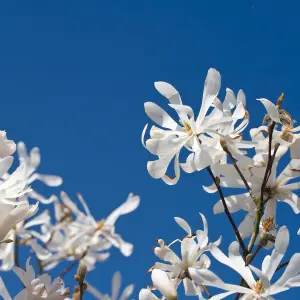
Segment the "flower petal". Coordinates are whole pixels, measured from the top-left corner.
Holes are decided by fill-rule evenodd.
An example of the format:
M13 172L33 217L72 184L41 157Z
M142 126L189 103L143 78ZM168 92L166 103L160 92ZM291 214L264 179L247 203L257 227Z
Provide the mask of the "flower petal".
M261 99L256 99L258 100L262 102L262 103L265 107L269 116L273 121L277 123L281 123L279 114L278 110L274 104L270 101L264 98L259 98Z
M173 104L177 104L181 105L182 103L181 98L178 91L170 84L166 82L158 81L160 82L155 82L154 85L156 89L159 93L165 97Z

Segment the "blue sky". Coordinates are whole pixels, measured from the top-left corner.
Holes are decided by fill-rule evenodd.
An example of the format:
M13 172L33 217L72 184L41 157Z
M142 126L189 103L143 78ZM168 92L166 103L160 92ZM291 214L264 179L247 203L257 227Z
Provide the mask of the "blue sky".
M222 234L225 240L223 250L234 239L224 215L213 217L212 206L218 199L217 195L207 195L202 190L202 183L209 183L207 175L203 173L182 176L178 185L171 187L151 178L146 171L146 163L151 157L143 148L140 142L140 135L144 124L148 121L143 110L143 102L152 101L166 106L166 102L154 89L153 82L161 80L171 82L181 93L184 103L193 107L196 111L200 106L203 84L208 68L216 67L222 74L222 97L227 86L237 92L241 87L246 93L252 126L259 126L265 112L255 98L265 97L273 101L283 90L286 95L284 107L290 111L296 120L300 105L298 99L300 59L300 22L298 16L300 5L294 1L249 0L239 1L92 1L5 1L0 4L0 75L1 129L8 131L8 137L17 141L23 140L29 147L40 146L42 155L41 172L59 174L64 178L63 189L74 197L76 192L81 191L95 215L100 219L125 200L130 191L141 195L141 207L134 213L121 219L117 225L124 237L135 244L133 256L127 259L115 250L111 260L99 266L97 270L89 275L89 280L103 292L110 292L110 278L115 270L121 270L125 283L136 283L135 299L140 288L151 283L145 273L155 260L152 249L158 236L169 242L183 234L172 218L177 215L186 218L194 229L202 228L199 211L207 215L212 241ZM285 224L288 217L292 236L291 251L297 251L300 239L296 234L300 221L286 205L281 205L279 219ZM12 276L5 276L9 288L14 287ZM295 298L297 290L284 295Z

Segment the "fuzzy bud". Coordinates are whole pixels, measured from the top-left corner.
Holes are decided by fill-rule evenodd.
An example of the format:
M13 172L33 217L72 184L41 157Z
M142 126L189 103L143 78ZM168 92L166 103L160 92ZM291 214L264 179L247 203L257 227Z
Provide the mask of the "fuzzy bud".
M77 272L75 276L75 280L80 284L83 284L86 276L87 270L87 268L85 264L81 263L80 262L79 268L78 266Z

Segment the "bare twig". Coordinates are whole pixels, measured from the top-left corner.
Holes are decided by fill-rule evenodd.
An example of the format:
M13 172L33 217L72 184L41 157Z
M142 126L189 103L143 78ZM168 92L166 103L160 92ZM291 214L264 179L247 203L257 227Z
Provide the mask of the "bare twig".
M260 199L257 199L256 207L256 218L254 228L248 247L248 251L251 252L253 248L254 244L259 233L259 227L261 219L263 215L264 209L264 194L266 186L267 185L269 172L273 171L272 170L272 165L274 160L272 158L272 141L273 133L276 123L274 122L273 121L269 128L269 138L268 157L268 161L264 176L263 181L261 188L261 194ZM276 155L275 151L274 152Z
M228 148L223 148L226 153L227 153L230 158L233 165L243 182L249 193L249 194L254 201L255 201L255 196L254 196L250 187L246 179L242 173L236 162L235 158L232 155Z
M223 204L225 213L228 218L233 229L237 238L241 248L242 248L244 258L248 255L248 251L246 246L245 245L237 227L231 215L230 211L229 211L221 188L218 181L211 170L211 168L210 167L206 167L207 170L214 182L218 190L222 203Z
M283 268L289 264L290 260L289 260L285 262L280 264L276 269L276 271L278 271Z

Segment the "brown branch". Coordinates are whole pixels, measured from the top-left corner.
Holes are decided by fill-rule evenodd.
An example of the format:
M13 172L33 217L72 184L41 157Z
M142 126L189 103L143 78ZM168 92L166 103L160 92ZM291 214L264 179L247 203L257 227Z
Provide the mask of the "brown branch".
M255 200L255 196L254 196L250 187L246 179L242 173L236 162L236 160L232 155L228 148L223 148L226 153L227 153L230 158L233 165L243 182L249 193L249 194L253 200Z
M256 218L254 227L248 247L248 251L251 252L253 248L255 242L259 233L259 228L261 219L263 215L264 209L264 194L266 186L267 185L269 172L273 171L272 170L272 165L274 160L272 158L272 141L273 133L276 123L274 122L273 121L269 128L269 138L268 157L268 161L264 176L263 181L261 188L261 192L260 199L257 199L256 208ZM275 151L274 152L276 155Z
M235 223L227 206L224 195L218 181L211 170L211 168L210 167L206 167L207 170L214 182L218 190L224 209L225 213L228 218L233 229L237 238L241 248L242 248L244 258L248 255L248 251L246 246L245 245L237 227Z
M283 268L289 264L290 260L289 260L285 262L280 264L276 269L276 271L278 271Z

